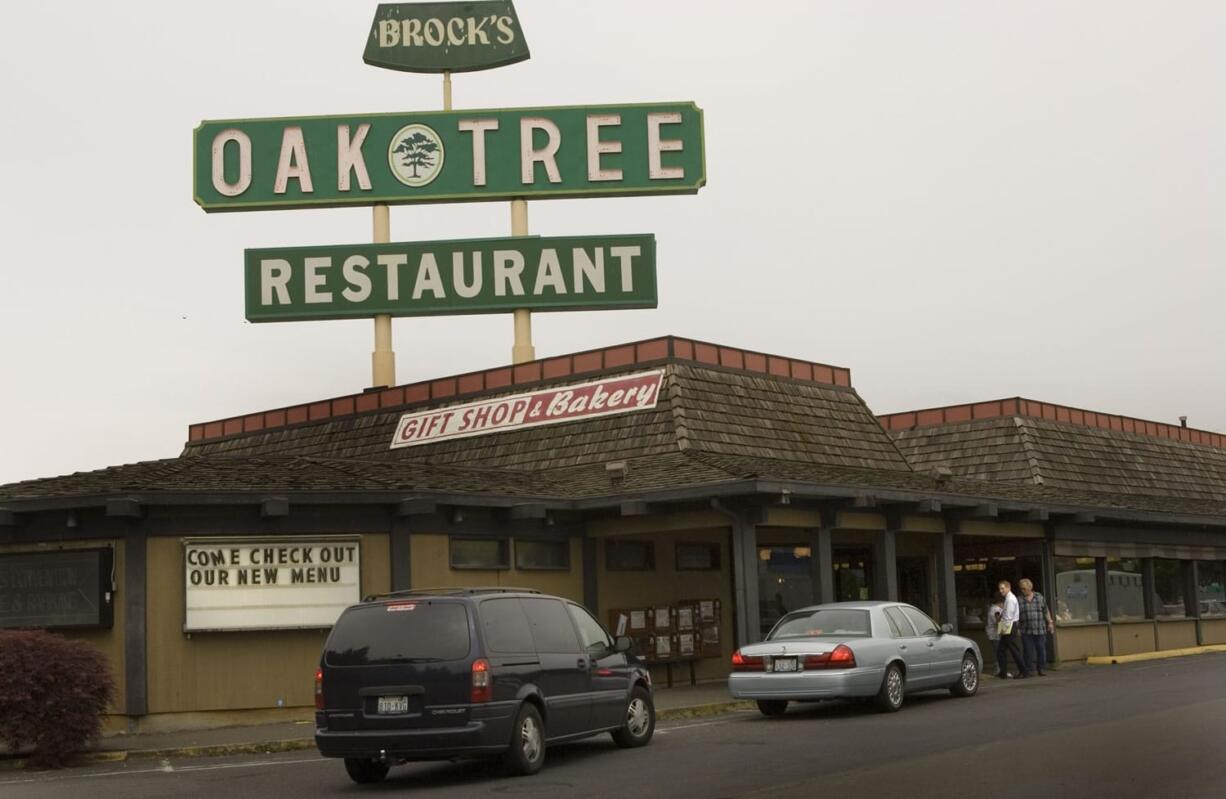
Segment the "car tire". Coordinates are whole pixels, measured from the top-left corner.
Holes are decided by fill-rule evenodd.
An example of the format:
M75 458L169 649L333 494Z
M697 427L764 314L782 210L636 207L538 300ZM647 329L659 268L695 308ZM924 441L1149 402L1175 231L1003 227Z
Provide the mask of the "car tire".
M963 656L959 679L950 688L950 692L956 697L969 697L976 694L979 686L980 676L978 664L973 654L968 653Z
M882 712L896 712L902 707L905 690L905 679L901 667L896 663L892 663L886 669L881 686L875 700L876 708Z
M535 705L530 702L524 702L515 718L509 749L504 757L504 762L509 772L514 776L524 776L537 773L543 765L545 753L545 729L539 712Z
M627 704L623 726L611 733L613 741L621 748L632 748L646 745L652 739L656 722L654 705L650 692L642 686L635 686L632 690Z
M389 772L389 765L380 761L368 758L345 758L344 763L347 774L353 782L360 784L371 784L381 782Z
M785 700L758 700L757 705L758 709L764 716L771 717L780 716L785 714L789 703Z

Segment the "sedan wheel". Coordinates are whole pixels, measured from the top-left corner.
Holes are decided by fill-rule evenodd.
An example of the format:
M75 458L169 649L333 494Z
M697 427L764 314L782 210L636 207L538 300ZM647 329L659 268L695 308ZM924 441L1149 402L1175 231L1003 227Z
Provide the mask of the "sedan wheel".
M964 656L962 663L959 680L950 689L955 696L966 697L972 696L976 693L979 686L979 671L976 659L969 653Z
M876 707L883 712L895 712L901 708L904 696L905 682L901 668L898 664L894 663L887 667L881 686L876 698Z

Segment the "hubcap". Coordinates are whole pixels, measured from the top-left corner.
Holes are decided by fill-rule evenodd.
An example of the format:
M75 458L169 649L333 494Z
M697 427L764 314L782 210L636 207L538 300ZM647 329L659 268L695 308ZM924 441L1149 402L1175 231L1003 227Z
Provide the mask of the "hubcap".
M903 695L903 682L900 673L896 670L891 670L887 679L887 693L891 704L896 705L901 704Z
M635 737L641 737L647 730L649 723L649 716L646 703L640 698L634 698L629 704L627 712L627 726L630 733Z
M963 687L968 691L973 690L977 684L977 669L971 660L964 661L962 672L962 679Z
M541 739L540 730L534 718L529 716L524 719L521 725L521 745L522 751L527 761L534 762L539 758L541 750Z

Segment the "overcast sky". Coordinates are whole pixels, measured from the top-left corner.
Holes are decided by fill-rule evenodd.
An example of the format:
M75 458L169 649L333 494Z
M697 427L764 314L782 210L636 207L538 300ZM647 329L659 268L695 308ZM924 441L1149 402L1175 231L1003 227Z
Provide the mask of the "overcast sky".
M539 314L533 317L538 358L669 333L850 367L856 388L877 413L1019 395L1098 410L1226 431L1226 4L1219 2L785 2L765 3L517 1L532 59L509 67L455 76L456 109L693 100L705 111L708 183L697 195L530 202L530 231L542 235L653 233L657 236L660 304L656 310ZM369 241L369 208L206 214L192 201L191 136L201 119L422 111L441 108L441 78L370 68L360 58L377 2L210 2L23 3L8 5L0 32L0 216L5 254L0 280L0 483L178 455L192 423L360 391L370 383L370 320L251 324L243 319L243 248ZM398 383L507 364L513 339L510 315L395 320ZM392 208L392 241L509 235L509 205L501 202Z

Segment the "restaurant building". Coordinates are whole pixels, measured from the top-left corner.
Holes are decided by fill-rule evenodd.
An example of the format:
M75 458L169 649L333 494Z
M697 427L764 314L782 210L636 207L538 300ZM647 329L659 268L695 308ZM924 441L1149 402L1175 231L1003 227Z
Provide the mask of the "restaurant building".
M96 644L114 664L120 688L113 724L150 729L297 713L311 703L311 677L330 623L342 607L370 593L460 585L522 586L567 596L588 604L614 632L634 636L660 682L723 679L734 647L759 639L782 613L818 601L879 598L906 600L967 635L982 637L983 611L996 580L1031 577L1058 615L1052 650L1062 660L1226 642L1226 436L1017 398L877 417L854 389L848 369L670 336L191 425L180 457L0 486L0 625L53 628Z

